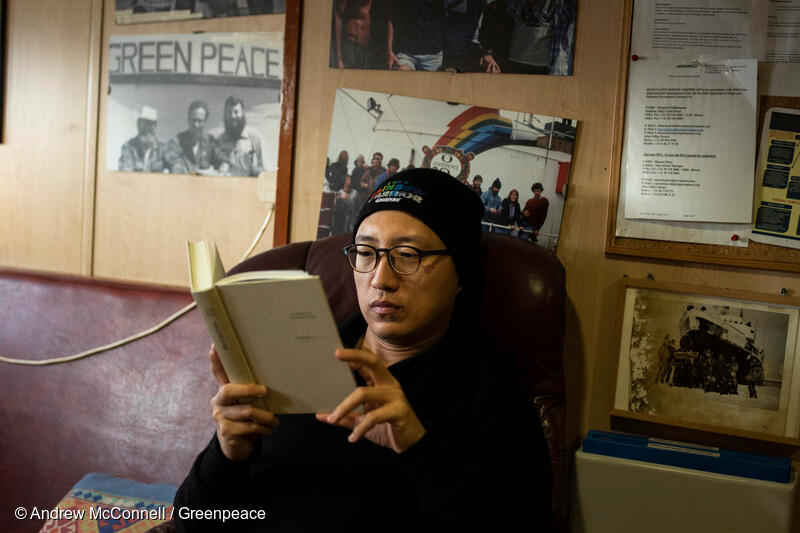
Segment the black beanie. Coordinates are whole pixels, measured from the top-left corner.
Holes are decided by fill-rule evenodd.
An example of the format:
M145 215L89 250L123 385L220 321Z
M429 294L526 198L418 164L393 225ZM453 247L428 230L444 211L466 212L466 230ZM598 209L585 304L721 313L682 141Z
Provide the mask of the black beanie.
M362 221L375 212L385 210L395 210L402 211L420 220L439 236L454 261L461 285L467 285L473 276L474 269L477 265L478 249L481 236L481 220L485 207L472 188L443 172L427 168L418 168L402 171L392 176L373 192L361 210L354 226L353 234L354 238Z

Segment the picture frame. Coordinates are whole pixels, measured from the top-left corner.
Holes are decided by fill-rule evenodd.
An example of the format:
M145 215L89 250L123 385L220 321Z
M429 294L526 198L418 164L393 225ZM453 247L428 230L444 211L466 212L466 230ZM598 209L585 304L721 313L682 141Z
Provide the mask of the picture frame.
M281 119L279 135L278 156L273 242L273 246L288 244L290 239L290 213L292 193L292 178L293 174L295 127L297 103L297 85L299 74L298 68L300 53L300 47L302 0L287 0L285 8L283 70L281 93Z
M500 109L473 104L451 102L339 87L332 115L326 168L320 173L322 193L316 238L352 232L356 216L363 205L398 171L413 168L432 168L447 174L471 188L484 203L497 202L494 215L488 208L481 221L483 231L504 233L556 251L560 235L579 120L524 111Z
M620 281L617 317L617 347L609 395L609 415L697 430L800 446L800 298L709 287L624 278Z
M278 14L284 13L286 0L248 0L228 2L201 0L115 0L114 20L117 25L124 25L210 19L244 16L252 16Z
M520 74L572 76L578 0L562 0L558 2L481 2L458 0L441 3L422 0L399 3L332 1L329 68L412 71L434 71L452 73Z

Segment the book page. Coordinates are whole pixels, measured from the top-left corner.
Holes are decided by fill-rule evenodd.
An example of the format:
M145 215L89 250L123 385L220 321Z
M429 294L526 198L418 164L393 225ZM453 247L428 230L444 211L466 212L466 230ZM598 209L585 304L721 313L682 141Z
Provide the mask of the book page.
M347 364L336 359L333 352L342 345L319 277L303 279L256 283L225 284L219 287L227 311L256 380L268 388L266 401L269 409L277 413L310 413L331 411L355 389L355 381Z
M264 271L255 271L243 272L229 276L219 281L217 285L229 285L253 282L260 282L274 280L278 281L283 280L303 279L315 277L302 270L266 270Z

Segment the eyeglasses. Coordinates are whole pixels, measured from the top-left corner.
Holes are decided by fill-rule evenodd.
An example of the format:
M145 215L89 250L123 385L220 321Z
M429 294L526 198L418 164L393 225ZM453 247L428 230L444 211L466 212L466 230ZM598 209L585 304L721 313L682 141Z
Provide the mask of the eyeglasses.
M365 244L353 244L342 248L343 252L348 258L351 267L356 271L362 273L368 273L374 271L380 259L380 253L387 254L389 264L394 271L402 275L414 274L418 269L424 257L436 255L450 255L449 251L445 249L439 250L423 250L410 246L402 245L389 248L378 248Z

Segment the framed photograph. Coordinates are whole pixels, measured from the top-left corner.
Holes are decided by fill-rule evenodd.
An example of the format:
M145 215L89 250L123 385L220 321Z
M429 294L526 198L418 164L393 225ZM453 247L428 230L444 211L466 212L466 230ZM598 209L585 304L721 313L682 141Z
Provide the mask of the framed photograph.
M798 319L800 315L800 299L787 296L769 295L696 286L625 279L621 281L618 319L619 347L615 377L610 393L610 414L701 430L800 445L800 364L798 360Z
M388 2L377 0L332 0L332 13L329 63L331 68L421 71L469 72L499 74L572 75L577 0L408 0L404 2Z
M115 0L115 22L119 25L160 22L168 22L180 20L229 17L285 13L285 0Z
M264 170L275 171L277 166L281 113L281 93L283 69L283 32L254 32L250 33L227 33L132 35L112 35L109 44L109 97L107 139L107 169L113 171L256 177Z
M322 197L318 226L318 239L351 231L361 207L398 171L416 167L437 169L468 185L481 199L486 207L482 222L483 231L508 234L555 251L557 247L578 125L575 120L523 111L515 111L338 87L332 118L328 151L328 160L322 180Z

